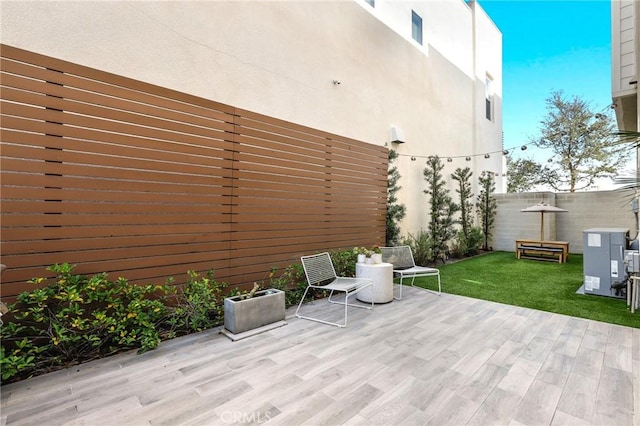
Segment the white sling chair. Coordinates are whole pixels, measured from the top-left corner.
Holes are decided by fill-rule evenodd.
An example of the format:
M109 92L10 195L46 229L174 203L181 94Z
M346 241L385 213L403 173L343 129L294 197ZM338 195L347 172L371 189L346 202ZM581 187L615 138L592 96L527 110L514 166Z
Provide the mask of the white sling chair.
M339 277L337 276L332 262L329 253L325 252L319 254L301 257L303 266L307 279L308 285L302 297L295 314L299 318L306 319L340 327L346 327L347 323L347 306L369 309L373 309L374 304L372 299L371 306L352 304L348 303L348 297L368 287L372 288L372 280L367 278L357 278ZM343 324L331 322L316 318L300 315L299 312L308 291L312 288L331 291L327 300L331 303L343 304L345 308ZM334 292L345 292L345 298L344 302L335 301L331 299Z
M399 246L397 247L380 247L382 254L382 262L393 264L393 273L401 278L399 282L400 286L399 298L393 297L397 300L401 300L402 296L403 278L411 278L411 286L414 286L415 277L436 276L438 281L438 294L441 294L441 287L439 270L434 268L416 266L411 250L410 246Z

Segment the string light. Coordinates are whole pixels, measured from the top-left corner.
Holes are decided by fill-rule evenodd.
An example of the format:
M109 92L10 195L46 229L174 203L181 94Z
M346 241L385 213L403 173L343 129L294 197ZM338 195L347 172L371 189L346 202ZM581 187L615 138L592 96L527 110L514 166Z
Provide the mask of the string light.
M486 159L490 159L490 154L501 154L505 156L510 154L510 152L515 150L518 148L511 148L483 153L468 155L451 156L447 157L447 162L453 162L454 159L463 158L467 161L470 161L474 157L482 156ZM609 109L615 109L618 104L612 103L603 108L600 112L594 114L594 117L599 120L606 119L607 115L604 113ZM426 156L398 153L398 156L404 156L411 157L411 161L416 161L416 158L429 158L434 156L432 155ZM530 142L522 145L520 148L521 151L526 151L529 145L535 144L535 142ZM566 131L561 131L559 136L566 136L568 135ZM504 144L504 132L501 138Z
M518 149L515 147L511 148L488 152L469 155L465 155L451 156L446 157L446 161L450 163L457 159L463 159L470 162L472 158L481 156L487 159L491 158L491 154L509 155L511 151ZM410 157L412 162L418 159L428 159L435 158L434 154L428 155L424 155L406 154L398 153L398 156ZM530 142L521 146L520 149L523 151L527 150L528 145L534 144L534 142Z

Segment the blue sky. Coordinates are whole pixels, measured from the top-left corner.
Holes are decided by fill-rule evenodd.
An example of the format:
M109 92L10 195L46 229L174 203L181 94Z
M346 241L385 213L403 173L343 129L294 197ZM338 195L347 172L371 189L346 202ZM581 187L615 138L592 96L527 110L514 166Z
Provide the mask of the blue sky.
M503 121L505 148L520 147L538 134L541 121L546 113L545 101L552 91L562 90L567 97L579 96L590 104L594 113L606 109L611 103L611 21L610 2L601 0L583 1L569 1L479 0L480 4L503 33ZM518 157L528 156L518 149L514 154Z

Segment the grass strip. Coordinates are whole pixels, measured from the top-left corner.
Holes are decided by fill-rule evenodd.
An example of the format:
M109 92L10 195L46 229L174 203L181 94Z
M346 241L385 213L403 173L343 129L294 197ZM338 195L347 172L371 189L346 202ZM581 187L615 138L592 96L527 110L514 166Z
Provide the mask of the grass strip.
M637 328L640 328L640 311L632 314L625 300L602 296L578 294L576 292L583 284L583 256L578 254L571 254L567 263L562 264L525 259L517 260L513 252L495 252L440 266L441 279L443 292L577 317ZM415 285L437 291L437 281L428 277L416 278Z

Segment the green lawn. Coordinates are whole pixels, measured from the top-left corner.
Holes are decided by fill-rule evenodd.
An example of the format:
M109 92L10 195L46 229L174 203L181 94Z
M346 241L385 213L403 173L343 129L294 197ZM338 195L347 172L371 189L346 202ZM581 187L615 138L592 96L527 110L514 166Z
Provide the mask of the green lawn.
M443 292L557 313L638 328L640 328L640 312L631 314L625 300L599 296L576 294L576 290L583 284L583 259L581 255L571 254L566 264L529 260L517 260L513 252L495 252L441 266L440 267ZM417 278L415 284L437 290L437 284L433 278Z

